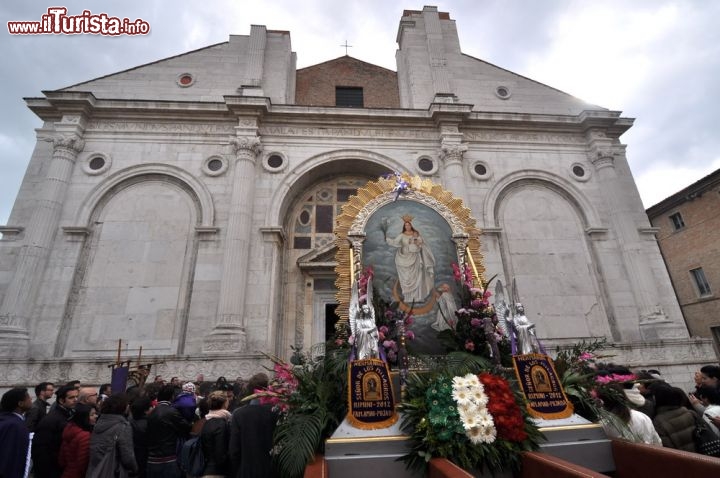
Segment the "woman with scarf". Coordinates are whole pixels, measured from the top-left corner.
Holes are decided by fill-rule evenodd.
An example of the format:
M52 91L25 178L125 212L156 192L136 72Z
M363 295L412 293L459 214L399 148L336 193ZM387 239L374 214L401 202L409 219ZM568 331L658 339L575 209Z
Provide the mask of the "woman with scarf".
M225 477L229 474L230 466L228 458L229 430L229 422L231 415L228 409L228 399L225 391L220 390L212 392L209 396L208 401L210 410L205 417L206 421L200 434L201 445L205 461L205 468L202 478L218 478Z

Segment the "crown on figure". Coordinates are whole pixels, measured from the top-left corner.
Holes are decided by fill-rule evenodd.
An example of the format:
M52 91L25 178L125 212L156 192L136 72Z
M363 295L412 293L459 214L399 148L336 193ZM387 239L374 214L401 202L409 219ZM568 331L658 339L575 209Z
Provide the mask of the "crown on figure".
M402 216L403 221L407 223L408 222L413 222L411 221L415 218L412 216L407 214Z

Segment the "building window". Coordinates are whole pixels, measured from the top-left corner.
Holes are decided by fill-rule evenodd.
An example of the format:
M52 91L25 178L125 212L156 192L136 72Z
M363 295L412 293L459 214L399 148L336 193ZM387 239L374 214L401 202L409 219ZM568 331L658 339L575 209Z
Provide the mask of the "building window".
M339 85L336 89L336 106L349 107L357 107L361 108L364 106L363 99L363 87L340 87Z
M336 218L341 212L342 205L346 203L352 195L356 194L359 188L367 184L367 178L340 177L322 182L309 190L304 200L295 211L292 229L292 244L294 249L317 249L335 241L333 230Z
M685 226L683 219L680 213L678 212L669 216L674 228L674 230L678 230L684 228Z
M693 278L700 297L711 295L711 289L706 277L702 268L698 268L690 271Z

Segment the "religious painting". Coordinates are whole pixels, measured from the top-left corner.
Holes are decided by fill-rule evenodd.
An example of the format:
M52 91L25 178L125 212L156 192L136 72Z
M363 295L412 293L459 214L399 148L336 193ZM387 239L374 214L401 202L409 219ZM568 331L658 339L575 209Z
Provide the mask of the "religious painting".
M412 313L415 319L412 329L416 339L409 345L412 351L434 354L443 352L435 337L437 332L447 327L446 319L454 319L456 283L453 276L452 263L458 263L456 243L452 239L452 232L446 220L435 210L419 202L401 199L384 205L374 212L366 224L362 254L364 267L372 266L374 273L373 287L384 301L398 303L401 310ZM444 302L438 300L443 293L448 293Z
M407 343L408 351L415 354L443 354L444 350L437 338L437 333L450 327L448 321L454 321L459 287L454 275L453 264L464 267L472 263L479 281L483 279L482 258L479 251L479 232L469 210L463 206L462 201L430 180L396 174L395 178L388 178L369 183L348 200L336 222L337 265L338 313L342 320L346 320L352 282L359 279L361 271L372 266L375 301L380 300L398 307L403 312L412 314L414 321L411 327L415 339Z

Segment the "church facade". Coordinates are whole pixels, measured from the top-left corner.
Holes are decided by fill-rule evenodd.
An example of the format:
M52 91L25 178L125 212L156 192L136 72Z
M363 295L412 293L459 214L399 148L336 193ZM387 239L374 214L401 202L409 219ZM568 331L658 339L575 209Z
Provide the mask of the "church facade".
M253 25L249 36L230 36L229 41L26 99L28 107L44 121L30 162L0 246L0 386L75 378L90 383L105 382L121 338L123 359L132 359L141 351L163 376L249 376L267 363L264 353L288 357L293 346L307 348L325 340L331 330L336 302L333 223L347 199L367 182L394 171L429 179L441 185L470 208L480 230L486 275L517 283L518 294L548 349L601 337L616 345L614 362L660 369L674 383L686 383L698 365L716 361L710 339L690 338L629 168L620 137L634 121L461 52L455 22L448 14L429 6L420 11L404 11L398 29L397 73L347 56L299 70L288 33Z

